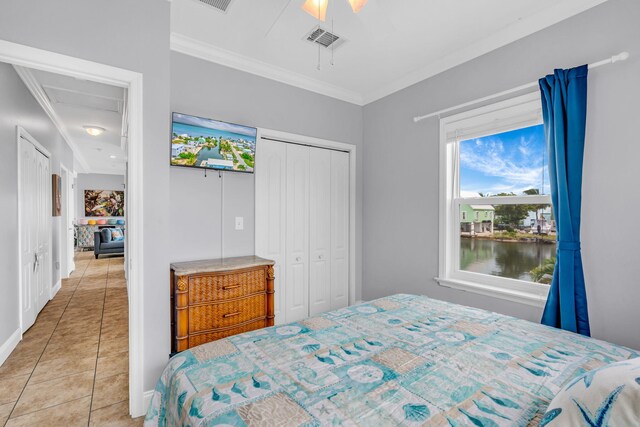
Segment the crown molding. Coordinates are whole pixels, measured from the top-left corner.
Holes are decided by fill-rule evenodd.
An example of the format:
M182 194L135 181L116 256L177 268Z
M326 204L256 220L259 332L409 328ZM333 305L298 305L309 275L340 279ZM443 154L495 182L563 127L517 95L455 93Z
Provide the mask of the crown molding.
M364 105L371 103L436 75L516 41L603 3L609 0L572 0L559 3L536 14L523 19L483 39L460 50L454 51L429 65L418 70L411 72L373 92L368 93L363 96Z
M86 171L91 170L86 160L80 151L77 145L70 136L64 124L55 111L43 89L33 74L30 69L17 65L13 65L16 72L44 111L53 123L63 138L72 150L73 154L82 168Z
M172 31L170 39L170 46L171 50L253 74L323 95L361 106L364 105L362 94L296 73L274 65L227 50L215 46Z

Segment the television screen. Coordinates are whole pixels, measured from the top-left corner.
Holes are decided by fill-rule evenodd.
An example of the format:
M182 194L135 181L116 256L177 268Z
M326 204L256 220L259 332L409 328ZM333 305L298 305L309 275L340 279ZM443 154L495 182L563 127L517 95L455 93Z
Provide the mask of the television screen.
M174 112L172 118L171 159L171 165L179 166L253 173L255 157L257 129L250 127L183 114Z

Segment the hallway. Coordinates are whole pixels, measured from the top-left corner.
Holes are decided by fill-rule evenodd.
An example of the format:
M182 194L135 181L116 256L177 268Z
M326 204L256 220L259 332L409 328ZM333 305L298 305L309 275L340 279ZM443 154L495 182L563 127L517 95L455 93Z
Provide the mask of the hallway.
M102 425L126 426L142 425L142 419L131 420L128 414L128 304L122 257L94 259L93 252L76 253L76 269L69 279L64 279L60 290L41 312L33 326L24 334L23 339L0 369L0 425L12 426L57 425L71 426Z

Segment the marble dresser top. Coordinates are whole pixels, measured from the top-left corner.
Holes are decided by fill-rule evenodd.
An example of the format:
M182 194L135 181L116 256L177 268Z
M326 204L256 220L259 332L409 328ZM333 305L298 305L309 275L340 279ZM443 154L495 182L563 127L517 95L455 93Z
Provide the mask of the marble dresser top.
M174 270L175 274L181 276L202 273L217 272L254 267L270 265L275 265L274 261L254 256L244 256L240 257L235 257L216 259L203 260L173 263L169 266Z

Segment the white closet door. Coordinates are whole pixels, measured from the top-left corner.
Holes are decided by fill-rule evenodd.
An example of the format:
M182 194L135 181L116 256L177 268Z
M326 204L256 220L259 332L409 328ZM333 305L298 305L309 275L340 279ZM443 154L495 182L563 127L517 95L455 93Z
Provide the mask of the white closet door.
M310 218L309 225L309 253L310 257L309 266L309 315L313 316L331 309L331 200L331 150L311 147L310 152L309 181Z
M275 275L274 287L275 291L274 311L276 324L286 323L285 310L285 273L286 204L286 144L261 139L257 145L256 162L260 166L255 169L256 203L256 255L275 261L274 271Z
M38 313L45 306L49 299L52 279L52 264L50 243L51 221L52 208L51 205L51 182L50 163L48 158L41 153L37 152L36 192L35 193L37 208L37 218L36 222L37 226L37 264L36 268L37 280L36 307Z
M67 181L65 185L67 204L66 202L67 215L65 216L67 220L66 228L67 240L67 270L66 274L69 275L75 270L74 249L74 229L75 193L73 186L73 178L71 173L67 171Z
M330 183L331 225L330 231L331 241L331 256L330 260L331 272L330 276L331 298L330 309L333 310L348 306L349 302L349 215L350 188L349 183L350 178L349 167L349 153L337 151L331 151Z
M34 324L38 312L35 306L36 283L35 276L35 257L37 242L37 236L32 225L35 220L36 214L35 198L36 178L36 151L34 146L22 138L19 143L20 154L19 175L20 184L19 205L20 219L21 223L20 248L21 276L20 280L21 288L21 296L22 328L23 332Z
M292 322L308 317L309 307L309 201L308 197L309 185L309 147L292 144L287 144L286 151L286 190L287 194L286 199L286 259L285 292L286 322Z

